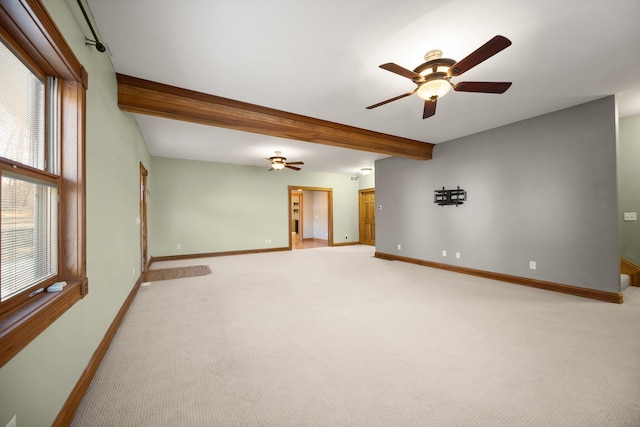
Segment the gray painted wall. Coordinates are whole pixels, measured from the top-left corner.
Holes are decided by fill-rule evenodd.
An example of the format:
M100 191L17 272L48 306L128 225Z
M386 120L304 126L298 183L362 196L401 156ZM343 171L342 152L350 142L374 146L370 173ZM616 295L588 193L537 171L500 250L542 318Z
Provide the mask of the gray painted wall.
M424 161L396 158L383 159L376 162L376 203L384 207L376 216L376 249L380 252L610 292L619 292L619 248L616 167L617 129L614 96L440 144L435 147L433 160ZM434 190L444 187L448 189L458 186L468 191L468 202L459 207L449 206L441 207L433 203ZM537 262L537 270L529 269L529 261ZM455 259L455 252L460 252L461 258Z
M328 220L329 213L328 212L328 192L320 191L313 191L313 238L324 240L328 240L328 231L329 227ZM334 239L340 237L334 235Z
M303 231L302 238L313 238L313 230L314 226L313 215L314 210L313 197L314 192L308 191L303 191Z
M324 191L306 191L303 192L303 238L310 239L314 239L312 238L327 240L329 227L328 196L328 192Z
M619 181L620 227L621 237L621 256L637 265L640 265L640 221L628 222L623 221L623 212L635 212L640 220L640 115L620 119L619 157L618 161Z

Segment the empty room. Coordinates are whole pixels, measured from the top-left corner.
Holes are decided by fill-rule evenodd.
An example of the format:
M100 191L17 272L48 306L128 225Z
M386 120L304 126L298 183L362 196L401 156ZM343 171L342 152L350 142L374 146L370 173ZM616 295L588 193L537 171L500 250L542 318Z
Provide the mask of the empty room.
M640 113L640 4L635 0L447 1L345 2L273 0L255 1L0 0L0 188L2 241L0 251L0 427L81 426L640 426Z

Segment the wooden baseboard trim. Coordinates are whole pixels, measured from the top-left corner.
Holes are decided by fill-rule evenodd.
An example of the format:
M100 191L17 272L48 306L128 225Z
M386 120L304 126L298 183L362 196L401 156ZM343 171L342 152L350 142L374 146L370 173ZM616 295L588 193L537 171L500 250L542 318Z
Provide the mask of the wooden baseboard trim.
M179 255L151 257L150 264L154 262L179 260L201 258L214 257L238 255L249 254L264 253L268 252L287 251L292 249L289 247L279 247L277 248L259 249L255 249L232 251L217 252Z
M630 276L630 286L640 286L640 267L628 260L621 258L621 273L626 274Z
M375 257L382 259L394 261L399 261L466 274L505 282L547 290L588 298L613 303L623 303L623 297L622 293L614 293L578 287L551 282L542 281L523 277L474 269L412 258L383 253L379 252L375 252Z
M70 425L77 410L91 382L113 339L136 295L142 282L142 278L139 277L104 336L88 363L52 425L54 427L61 427Z
M343 246L358 245L361 243L359 242L337 242L339 243L335 243L331 246Z

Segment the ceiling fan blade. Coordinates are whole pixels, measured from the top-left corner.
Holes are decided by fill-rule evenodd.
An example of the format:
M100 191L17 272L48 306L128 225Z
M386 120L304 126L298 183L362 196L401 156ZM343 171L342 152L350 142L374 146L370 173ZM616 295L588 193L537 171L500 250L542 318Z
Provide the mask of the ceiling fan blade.
M472 68L511 45L511 41L503 36L497 35L479 48L452 66L449 70L449 75L454 76L458 76Z
M435 100L425 100L423 114L423 119L425 119L434 115L436 111L437 99L433 99Z
M397 100L411 95L417 90L417 88L412 91L395 97L378 103L370 106L366 107L366 109L372 109L386 104Z
M285 167L290 169L298 171L302 169L301 168L293 166L289 165L291 164L286 164Z
M275 170L272 166L269 170L268 168L268 171L272 171Z
M295 165L299 164L300 165L304 165L304 162L299 161L297 162L288 162L285 164L290 165Z
M379 66L381 68L407 78L412 79L416 78L421 80L422 76L414 72L398 65L393 63L386 63Z
M461 82L454 85L454 91L470 92L493 93L497 94L501 94L505 92L513 84L510 82Z

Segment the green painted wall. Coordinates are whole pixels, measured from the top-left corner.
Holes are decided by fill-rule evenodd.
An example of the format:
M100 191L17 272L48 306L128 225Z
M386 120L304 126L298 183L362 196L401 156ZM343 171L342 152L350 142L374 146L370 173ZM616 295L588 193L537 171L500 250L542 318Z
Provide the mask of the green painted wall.
M86 148L87 192L87 272L89 280L89 294L76 304L21 352L0 369L0 426L4 426L16 414L18 427L46 426L52 423L140 274L140 229L136 222L139 212L139 165L141 160L150 171L151 159L132 115L120 111L117 106L115 73L108 55L84 44L89 31L75 0L43 0L46 7L89 75L89 88L87 93Z
M360 175L359 178L359 189L365 189L374 188L375 186L375 171L368 175Z
M640 221L623 221L624 212L635 212L640 220L640 115L628 117L620 120L619 131L618 171L619 175L619 194L621 245L621 256L637 265L640 265Z
M358 241L358 181L351 180L350 175L291 171L267 172L267 168L187 160L183 160L153 157L152 162L153 173L149 173L150 237L152 256L162 256L287 247L289 243L288 228L288 186L333 188L333 221L334 243Z

